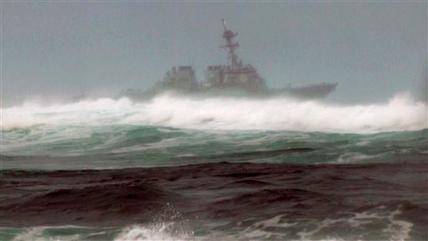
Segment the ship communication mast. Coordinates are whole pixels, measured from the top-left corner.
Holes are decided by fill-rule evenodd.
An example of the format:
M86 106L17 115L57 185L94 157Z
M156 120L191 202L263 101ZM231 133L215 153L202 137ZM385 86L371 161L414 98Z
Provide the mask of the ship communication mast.
M221 47L228 50L228 57L231 69L235 69L240 66L240 62L238 57L235 52L235 49L239 47L239 43L237 42L233 42L233 38L237 36L239 34L227 29L224 18L223 20L222 18L223 29L224 27L223 37L227 43Z

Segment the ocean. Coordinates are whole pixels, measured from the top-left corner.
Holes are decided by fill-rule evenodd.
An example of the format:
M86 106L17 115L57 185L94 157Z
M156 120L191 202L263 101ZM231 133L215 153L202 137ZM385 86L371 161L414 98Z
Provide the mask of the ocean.
M268 240L428 240L428 123L427 104L402 93L383 103L350 105L311 100L296 100L284 97L257 99L233 97L216 97L202 98L167 93L141 102L135 102L125 98L120 99L100 98L67 103L46 104L30 101L20 105L2 108L0 183L0 240Z

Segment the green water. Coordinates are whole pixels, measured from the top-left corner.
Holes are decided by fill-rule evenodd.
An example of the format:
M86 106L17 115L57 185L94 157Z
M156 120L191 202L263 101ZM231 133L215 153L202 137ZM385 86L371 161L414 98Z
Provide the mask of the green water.
M0 168L5 169L92 169L165 166L226 161L231 162L257 162L307 164L334 163L357 163L403 161L418 161L427 159L428 129L417 131L392 132L376 134L347 134L307 132L267 131L212 131L181 129L151 126L123 125L116 124L103 126L71 125L57 126L41 125L25 128L16 128L3 131L2 148L2 161ZM286 150L294 148L310 148L310 151L300 152L290 152ZM284 152L269 152L283 149Z

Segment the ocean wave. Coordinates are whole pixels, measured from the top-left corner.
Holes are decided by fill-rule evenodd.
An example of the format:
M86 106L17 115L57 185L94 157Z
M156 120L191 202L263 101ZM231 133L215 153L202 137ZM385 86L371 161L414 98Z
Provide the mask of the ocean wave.
M2 134L2 153L0 157L2 161L1 169L47 169L51 170L64 169L102 169L136 167L146 167L218 162L226 161L231 162L288 163L301 164L316 164L325 163L338 164L414 161L422 161L427 159L426 145L428 138L428 129L417 131L383 133L367 135L347 134L290 132L282 131L235 131L231 132L223 131L208 131L125 125L83 126L42 126L4 130Z
M20 106L10 107L2 109L3 129L22 128L37 125L105 125L122 124L160 126L168 127L194 129L219 130L279 130L313 132L360 133L372 133L394 131L416 130L428 128L427 113L427 103L413 100L409 95L401 94L396 96L385 103L360 105L340 105L318 101L308 101L298 100L282 97L258 99L222 97L199 98L187 96L182 96L171 93L167 93L144 102L134 102L126 98L116 100L107 98L80 101L75 103L63 104L43 105L35 103L27 103Z
M198 240L202 241L227 240L425 240L427 233L426 173L428 166L426 162L350 165L277 165L273 164L225 163L205 164L175 167L105 170L36 172L11 170L1 171L0 190L0 240Z
M340 106L316 101L300 101L283 98L261 99L229 98L210 98L202 99L166 94L141 103L133 102L128 99L99 99L59 105L48 105L26 104L2 110L1 169L99 169L164 166L227 161L233 162L284 163L304 164L337 163L341 164L426 160L426 146L428 129L423 129L427 125L425 116L426 104L422 102L417 102L406 96L399 96L384 104L353 106Z

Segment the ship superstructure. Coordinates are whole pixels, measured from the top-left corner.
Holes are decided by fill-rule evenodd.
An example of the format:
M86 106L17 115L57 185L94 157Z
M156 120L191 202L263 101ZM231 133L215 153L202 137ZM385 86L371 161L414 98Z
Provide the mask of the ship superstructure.
M166 74L163 81L160 82L160 88L170 88L178 90L187 91L194 91L198 90L199 85L196 79L194 69L190 66L181 66L177 67L174 67L169 71Z
M209 86L209 87L220 88L240 88L250 92L258 92L267 90L264 80L259 75L254 67L248 64L244 65L236 53L236 49L239 47L239 43L233 40L238 34L226 28L225 20L223 18L222 22L224 31L222 36L225 41L225 45L221 47L226 49L228 61L227 65L208 66L206 73L206 80Z
M191 66L185 66L173 67L166 75L158 87L170 89L194 91L200 91L212 89L238 89L250 92L263 92L267 90L264 80L259 75L256 69L252 65L246 64L244 65L235 50L239 47L239 43L234 41L234 39L238 34L232 31L227 28L224 19L223 22L223 27L224 31L222 36L226 43L220 47L227 51L227 64L223 65L209 65L205 71L205 81L201 82L197 82L195 78L194 71Z
M267 87L264 79L260 76L255 67L249 64L244 64L237 54L238 42L234 40L238 34L227 28L224 18L222 21L223 29L222 37L225 43L221 48L226 50L227 54L227 60L226 64L220 65L210 65L205 69L205 81L198 81L195 75L195 72L192 66L179 66L171 68L165 75L163 80L159 81L154 88L141 94L147 96L154 95L160 92L170 90L193 94L194 93L201 93L214 92L218 94L225 94L237 90L242 93L243 92L249 95L265 96L278 95L286 95L301 98L323 98L335 90L337 83L324 83L295 87L288 86L288 87L274 90ZM136 94L131 90L127 90L121 94L135 98Z

